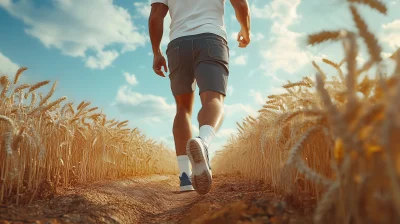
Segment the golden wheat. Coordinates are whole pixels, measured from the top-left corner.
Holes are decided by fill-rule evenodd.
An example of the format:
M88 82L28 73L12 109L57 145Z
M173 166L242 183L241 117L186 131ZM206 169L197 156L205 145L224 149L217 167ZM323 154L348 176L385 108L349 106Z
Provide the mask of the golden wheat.
M86 109L91 103L84 101L77 106L77 112L71 102L61 105L66 98L65 96L48 103L56 88L57 82L55 82L49 92L43 98L42 93L35 92L41 87L47 85L50 81L39 82L33 85L23 84L18 86L12 91L8 91L11 84L7 76L1 76L0 81L2 89L0 111L0 131L2 135L0 139L0 162L1 166L0 181L0 203L10 203L23 204L30 203L35 199L56 193L57 188L70 186L75 184L105 179L159 173L176 173L177 169L174 152L163 145L149 140L136 129L123 128L127 125L127 121L106 120L105 114L96 112L97 107ZM13 85L17 85L19 77L26 69L25 67L18 70L15 76ZM31 94L31 102L27 106L22 101L23 96L26 100ZM15 102L14 97L19 97L19 101ZM37 104L37 95L39 95L40 100ZM109 122L112 125L104 125Z
M316 62L312 62L317 72L315 84L311 82L307 85L302 81L285 85L287 93L268 96L269 100L260 111L257 121L238 123L239 132L236 136L232 136L222 150L216 153L212 162L215 173L240 173L246 177L263 180L277 191L297 196L297 188L302 188L302 192L316 196L318 200L315 212L315 223L400 223L400 140L400 111L398 102L400 102L400 50L396 51L388 60L396 60L396 66L391 77L382 76L381 65L384 61L381 57L381 48L376 37L372 34L358 12L355 3L365 4L385 14L387 8L378 0L348 0L350 9L358 34L348 31L324 31L320 33L309 35L308 41L311 46L330 40L343 42L345 58L338 64L325 58L323 62L337 69L339 80L334 76L329 79ZM370 58L366 63L358 68L356 58L359 53L357 39L362 39L366 44ZM377 67L378 75L372 78L367 76L359 78L361 74L368 72L373 66ZM346 75L341 68L345 63L347 67ZM315 86L317 92L312 92L310 88ZM300 180L305 183L298 186Z

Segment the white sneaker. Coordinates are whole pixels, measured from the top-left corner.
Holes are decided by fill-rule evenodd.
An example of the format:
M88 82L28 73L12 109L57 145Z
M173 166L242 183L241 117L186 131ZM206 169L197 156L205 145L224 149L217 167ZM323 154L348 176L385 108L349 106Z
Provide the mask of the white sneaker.
M202 195L206 194L210 191L212 182L212 172L209 159L208 150L206 146L204 145L203 141L200 137L190 138L186 147L186 151L192 165L192 179L191 177L193 187L198 193Z

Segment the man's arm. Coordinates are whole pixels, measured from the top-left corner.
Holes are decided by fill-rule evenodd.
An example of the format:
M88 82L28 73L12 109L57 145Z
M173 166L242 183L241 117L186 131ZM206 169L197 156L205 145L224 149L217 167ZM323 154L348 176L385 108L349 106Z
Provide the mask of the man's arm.
M163 29L164 19L168 11L168 6L162 3L153 3L151 9L149 20L149 33L154 57L153 62L153 68L154 72L160 76L165 77L164 73L161 71L163 66L166 73L168 71L165 58L162 54L160 47L161 42L163 34Z
M239 47L246 47L250 42L250 12L248 2L247 0L230 0L231 3L235 11L236 17L241 26L241 30L238 35L238 37Z
M153 52L154 55L159 54L161 54L160 44L162 39L163 33L163 27L164 19L168 11L168 6L162 3L153 3L151 9L151 11L149 19L149 32L152 46Z

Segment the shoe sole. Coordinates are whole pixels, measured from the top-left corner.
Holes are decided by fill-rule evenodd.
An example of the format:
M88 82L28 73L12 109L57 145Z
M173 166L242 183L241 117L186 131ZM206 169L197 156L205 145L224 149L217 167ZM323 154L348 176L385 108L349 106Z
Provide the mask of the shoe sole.
M190 191L194 191L195 190L192 185L188 185L186 186L180 186L180 192Z
M209 168L207 164L206 158L201 148L200 144L202 144L195 139L190 139L187 144L186 151L190 161L192 165L192 187L196 190L198 194L203 195L207 194L210 191L212 182L212 172Z

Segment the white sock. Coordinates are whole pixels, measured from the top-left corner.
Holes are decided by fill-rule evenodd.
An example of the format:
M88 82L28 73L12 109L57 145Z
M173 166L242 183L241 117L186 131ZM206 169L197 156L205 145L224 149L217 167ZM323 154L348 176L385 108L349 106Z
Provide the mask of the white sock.
M210 147L209 146L216 133L213 127L209 125L204 125L200 127L199 132L199 136L203 141L205 143L206 147Z
M187 155L181 155L176 157L178 158L177 159L180 172L180 177L184 171L185 172L189 178L192 174L190 166L190 161Z

